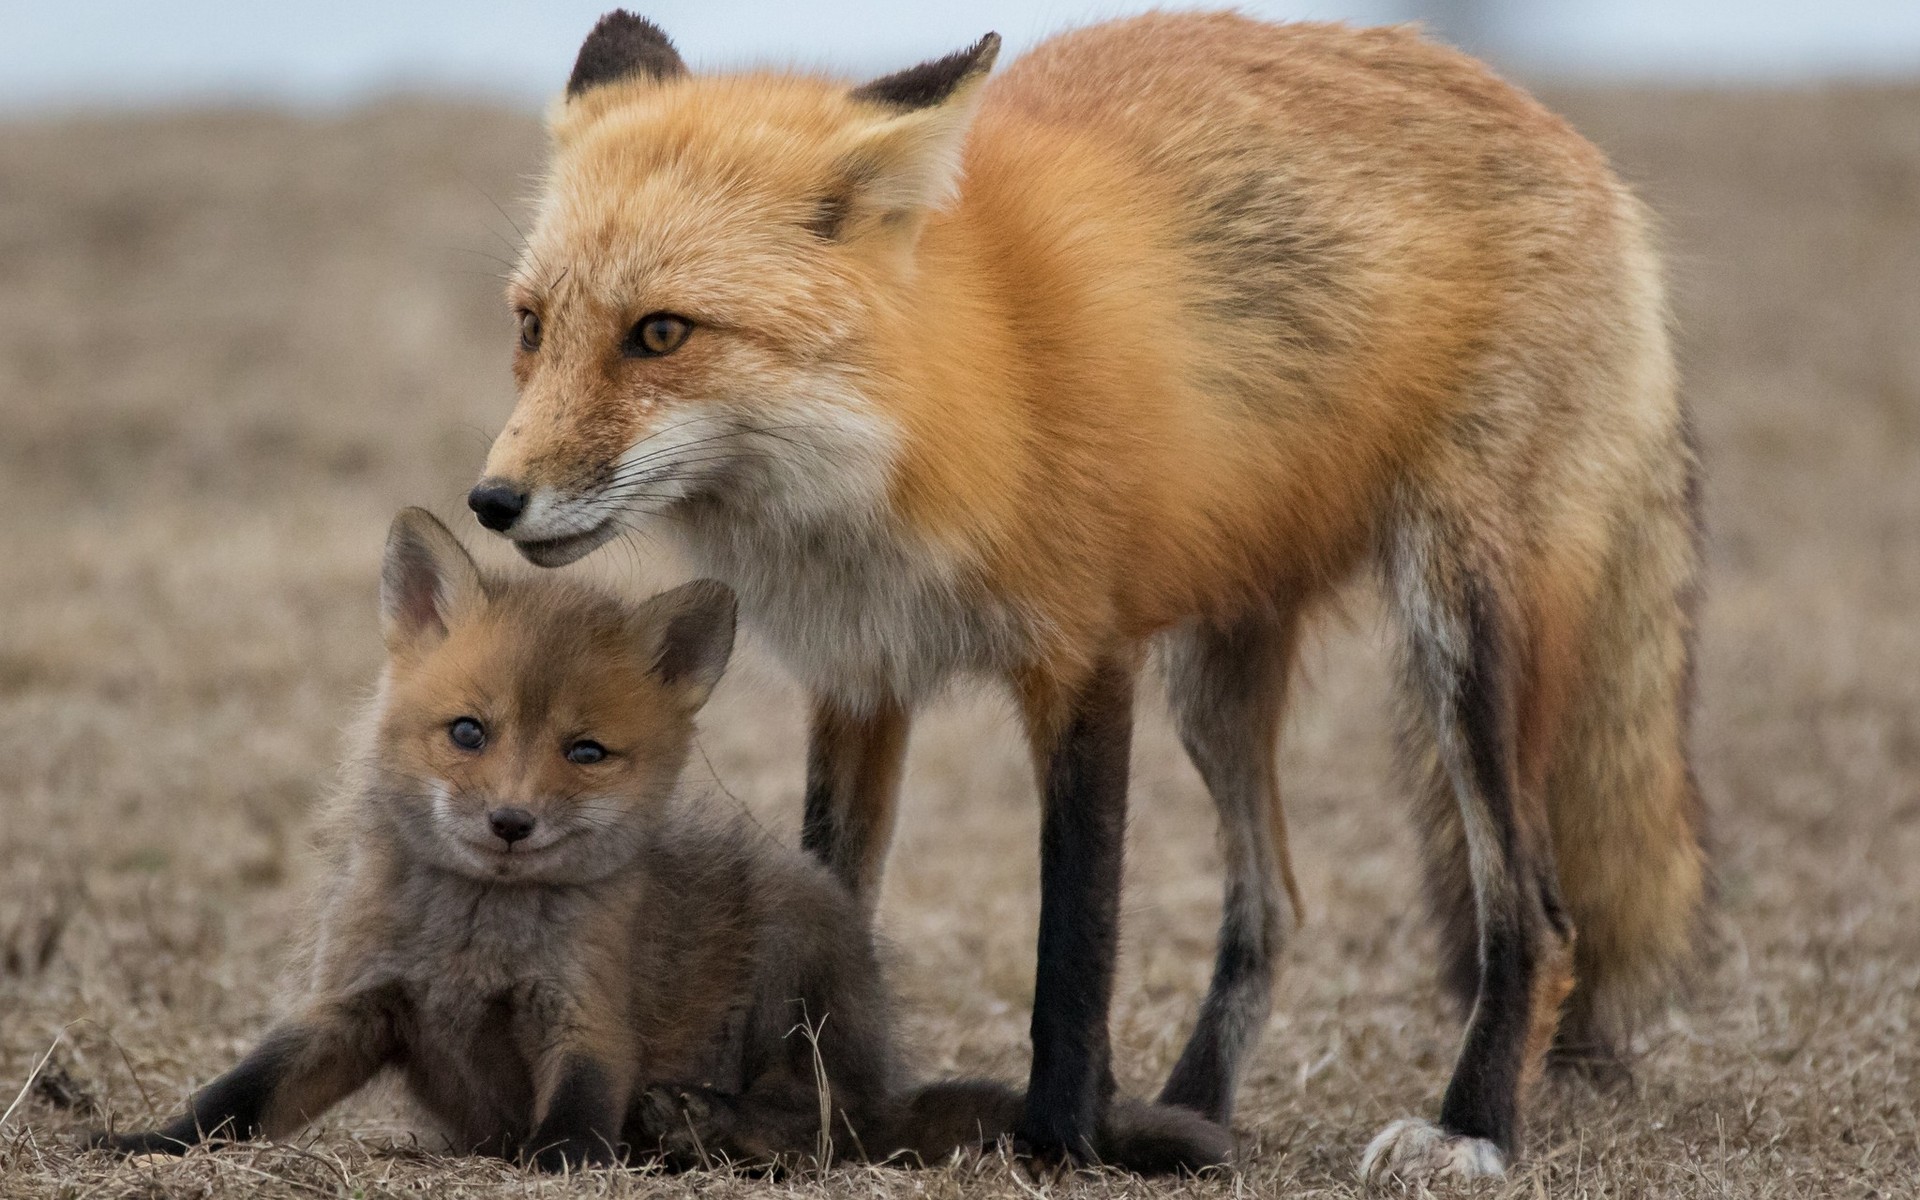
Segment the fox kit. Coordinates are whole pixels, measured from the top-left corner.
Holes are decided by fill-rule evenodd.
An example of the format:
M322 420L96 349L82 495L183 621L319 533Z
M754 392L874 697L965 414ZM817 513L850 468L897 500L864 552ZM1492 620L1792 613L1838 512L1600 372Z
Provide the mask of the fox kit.
M390 1065L459 1151L527 1158L544 1169L607 1163L632 1153L685 1164L709 1158L772 1161L849 1152L934 1158L1008 1133L1020 1110L1020 1093L981 1081L951 1081L904 1093L891 1047L889 1000L857 902L822 865L746 826L698 818L675 794L699 709L727 663L735 630L733 594L712 580L689 584L634 608L574 584L486 577L432 515L414 508L397 516L387 543L381 595L389 663L335 827L342 848L319 924L306 998L245 1061L195 1096L188 1111L161 1130L100 1138L120 1152L178 1152L207 1137L279 1136L306 1124ZM1223 1162L1231 1148L1226 1131L1182 1110L1127 1104L1099 1149L1108 1163L1143 1171L1196 1170Z
M552 157L510 301L518 316L517 403L469 500L480 520L543 566L581 558L626 526L651 519L740 595L743 611L813 693L804 841L870 904L889 840L911 713L950 678L1003 680L1020 704L1043 801L1042 900L1024 1140L1041 1154L1087 1153L1109 1093L1108 1031L1133 703L1143 659L1158 653L1183 741L1219 809L1227 884L1213 982L1162 1098L1224 1121L1269 1010L1271 976L1296 913L1273 753L1295 644L1315 601L1356 573L1377 577L1400 626L1407 739L1447 982L1471 1015L1437 1121L1396 1121L1371 1143L1361 1165L1368 1180L1500 1174L1519 1146L1523 1096L1552 1047L1569 1059L1609 1055L1688 957L1705 890L1702 817L1686 751L1696 551L1696 469L1669 348L1661 273L1645 210L1572 128L1474 62L1405 30L1268 24L1229 14L1154 14L1061 35L991 79L998 39L860 86L800 73L692 76L660 29L619 11L593 29L551 119Z

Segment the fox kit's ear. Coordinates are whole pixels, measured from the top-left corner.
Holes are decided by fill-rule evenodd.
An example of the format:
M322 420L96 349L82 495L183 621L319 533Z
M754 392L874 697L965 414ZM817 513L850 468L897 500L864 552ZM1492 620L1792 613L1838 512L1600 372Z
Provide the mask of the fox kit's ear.
M649 600L638 612L642 631L651 651L651 669L666 685L681 692L691 712L703 705L727 666L733 646L736 620L736 599L731 589L717 580L705 579L689 583Z
M383 633L390 651L440 640L458 614L481 598L482 587L477 566L456 537L431 513L415 506L402 510L391 523L381 573L381 606Z
M665 33L650 21L618 8L601 17L582 45L566 87L566 98L572 100L598 86L630 78L642 78L663 81L687 74L687 67Z
M963 146L983 84L1002 44L998 35L990 32L971 48L874 80L853 90L850 97L873 109L877 119L858 133L853 147L841 160L847 194L826 199L822 210L850 214L866 210L885 216L913 214L940 207L951 197L959 181Z

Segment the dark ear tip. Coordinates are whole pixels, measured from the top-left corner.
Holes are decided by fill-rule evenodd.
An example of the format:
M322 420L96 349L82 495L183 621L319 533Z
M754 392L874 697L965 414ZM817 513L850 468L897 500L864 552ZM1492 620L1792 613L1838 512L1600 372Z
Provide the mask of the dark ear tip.
M971 65L964 78L971 78L989 72L995 64L1002 45L1002 38L996 31L989 31L962 55Z
M566 88L567 98L572 99L595 87L635 75L642 75L657 81L686 74L686 66L669 38L661 28L649 20L624 9L616 9L602 15L582 44Z
M904 110L932 107L947 100L961 85L991 71L1002 41L998 33L988 32L969 48L872 81L853 90L853 98Z
M591 42L596 39L622 41L637 39L653 42L670 44L670 40L660 27L648 19L623 8L611 10L600 17L590 31L586 41Z

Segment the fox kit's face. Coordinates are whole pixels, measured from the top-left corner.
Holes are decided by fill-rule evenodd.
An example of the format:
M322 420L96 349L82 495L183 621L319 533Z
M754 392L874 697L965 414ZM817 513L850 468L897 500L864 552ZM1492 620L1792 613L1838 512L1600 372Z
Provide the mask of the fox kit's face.
M484 524L511 537L527 559L549 567L577 559L643 517L699 502L822 513L882 500L898 432L864 395L870 345L912 272L912 246L921 221L952 187L974 84L985 75L996 41L910 85L883 80L856 91L818 79L764 75L693 80L657 29L621 13L604 21L589 39L553 127L555 150L534 229L510 287L519 401L469 501Z
M383 690L375 753L379 814L411 856L461 874L500 882L557 884L589 882L622 869L645 843L657 814L671 798L690 745L695 713L724 665L732 634L732 597L716 584L692 584L634 609L561 583L483 584L458 543L431 516L411 509L396 520L383 579L390 659Z
M629 859L653 812L669 794L684 758L691 722L667 697L617 631L568 631L593 644L551 648L516 625L530 618L524 613L481 613L455 623L438 645L392 663L380 736L381 765L417 786L404 793L414 810L404 818L423 851L444 866L473 876L561 883L605 874ZM541 654L544 648L560 650L557 660Z

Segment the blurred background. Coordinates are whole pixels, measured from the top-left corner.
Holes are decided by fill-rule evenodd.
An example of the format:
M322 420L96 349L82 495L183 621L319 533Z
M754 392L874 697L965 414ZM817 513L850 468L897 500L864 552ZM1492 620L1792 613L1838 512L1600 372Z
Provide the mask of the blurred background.
M555 90L583 31L606 6L601 0L486 0L403 3L343 0L323 5L251 4L220 0L173 0L168 3L8 4L0 50L0 105L14 110L216 101L338 106L386 91L444 91L521 103L539 103ZM1920 4L1909 0L1358 0L1348 2L1255 0L1238 8L1271 19L1341 19L1370 24L1416 20L1458 46L1522 75L1702 82L1772 82L1905 76L1920 66ZM874 73L968 44L989 28L1001 32L1012 55L1053 31L1150 6L1097 0L980 0L974 3L888 3L883 0L746 0L720 4L669 0L640 6L672 34L695 69L762 61Z
M545 147L539 116L604 2L0 3L0 944L0 1104L0 1196L385 1194L457 1181L464 1196L534 1191L515 1173L410 1158L379 1100L342 1113L311 1146L147 1168L139 1189L60 1140L85 1124L149 1122L259 1031L319 866L304 849L351 717L379 668L374 575L386 522L402 504L428 504L495 563L461 501L513 400L502 284ZM1505 1195L1869 1196L1910 1194L1920 1163L1920 870L1920 122L1920 0L1469 0L1335 4L1245 4L1262 16L1418 20L1532 88L1602 148L1662 220L1683 378L1707 461L1708 574L1702 622L1695 762L1714 817L1723 912L1712 959L1684 1017L1652 1032L1631 1093L1554 1085L1533 1124L1526 1170ZM1362 590L1308 645L1280 759L1307 922L1290 952L1263 1048L1243 1087L1240 1132L1252 1194L1347 1195L1364 1140L1386 1120L1432 1107L1459 1028L1437 996L1410 832L1394 774L1384 629ZM917 724L882 911L924 1068L1023 1074L1035 914L1035 818L1028 767L1000 697L961 692ZM1212 812L1155 701L1138 733L1125 949L1115 1028L1121 1086L1139 1092L1166 1072L1207 978L1219 895ZM944 53L998 28L1014 55L1050 31L1144 6L1087 0L917 2L645 3L698 69L771 60L866 77ZM801 697L749 639L709 713L695 786L793 837L802 777ZM588 564L637 595L675 581L678 565L636 540ZM925 1193L1021 1195L1002 1175L959 1175ZM918 1195L903 1171L857 1182L862 1194Z

